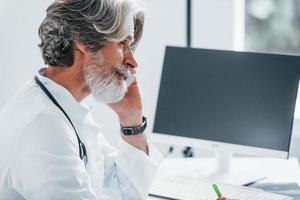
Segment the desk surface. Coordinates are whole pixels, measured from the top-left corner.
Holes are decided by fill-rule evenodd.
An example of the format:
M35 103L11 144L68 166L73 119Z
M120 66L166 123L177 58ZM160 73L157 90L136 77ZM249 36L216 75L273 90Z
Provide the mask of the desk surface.
M245 158L244 157L240 158L233 158L231 164L231 169L234 171L250 171L252 175L252 173L261 175L267 177L259 183L265 182L284 183L296 182L300 187L300 169L298 161L296 158L285 159L267 158L257 158L249 157ZM202 176L199 174L208 173L215 168L215 160L212 158L166 158L162 162L157 176L178 176L191 177L196 178ZM149 197L149 200L159 199L160 198Z

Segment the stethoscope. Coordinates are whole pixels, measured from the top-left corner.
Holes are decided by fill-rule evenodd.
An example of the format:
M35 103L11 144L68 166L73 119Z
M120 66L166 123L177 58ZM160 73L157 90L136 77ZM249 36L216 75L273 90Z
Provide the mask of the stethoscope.
M64 110L60 105L49 91L43 84L36 75L34 78L34 79L36 83L44 92L53 103L61 110L68 120L73 128L77 138L79 146L79 153L80 159L84 161L85 167L88 161L87 152L84 144L80 139L76 130L71 120L67 114Z

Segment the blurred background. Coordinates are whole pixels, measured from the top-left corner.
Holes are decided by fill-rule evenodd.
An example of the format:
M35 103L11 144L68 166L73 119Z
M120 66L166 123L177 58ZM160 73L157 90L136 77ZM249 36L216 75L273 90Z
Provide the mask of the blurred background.
M192 5L192 12L191 47L206 48L246 51L300 54L300 0L193 0ZM39 26L45 15L45 10L52 0L12 1L0 0L0 57L1 61L0 68L0 109L20 85L27 80L32 79L37 70L44 66L38 46L39 40L37 32ZM186 4L187 0L145 0L146 17L144 34L136 53L136 57L139 63L138 78L142 92L144 107L144 115L148 117L148 132L151 134L153 124L165 48L166 45L181 46L186 46ZM88 99L93 105L92 111L96 121L101 125L103 133L113 145L117 145L114 137L119 136L119 127L117 116L108 108L104 105L96 102L92 99ZM291 154L300 158L300 100L298 97L295 115ZM163 152L167 152L170 146L158 146ZM203 155L210 154L200 148L197 153ZM182 149L178 148L176 155L181 155Z

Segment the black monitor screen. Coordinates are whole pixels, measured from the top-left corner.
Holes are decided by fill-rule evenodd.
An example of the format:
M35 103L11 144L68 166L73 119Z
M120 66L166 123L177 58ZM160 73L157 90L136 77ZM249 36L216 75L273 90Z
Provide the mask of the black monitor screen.
M249 146L266 148L283 151L288 151L290 142L293 119L299 79L300 60L299 56L241 52L173 47L167 47L164 61L153 132L158 133L202 139Z

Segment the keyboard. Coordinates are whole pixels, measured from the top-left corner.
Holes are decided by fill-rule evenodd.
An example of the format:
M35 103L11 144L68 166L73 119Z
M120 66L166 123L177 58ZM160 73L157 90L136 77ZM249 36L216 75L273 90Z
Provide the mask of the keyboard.
M178 200L216 200L217 196L214 191L212 187L213 183L193 178L179 177L157 177L154 182L152 188L150 192L150 196L165 197L163 198ZM263 190L252 188L240 186L236 186L223 184L217 184L222 194L230 200L288 200L292 200L293 198L287 196L281 195L265 192Z

